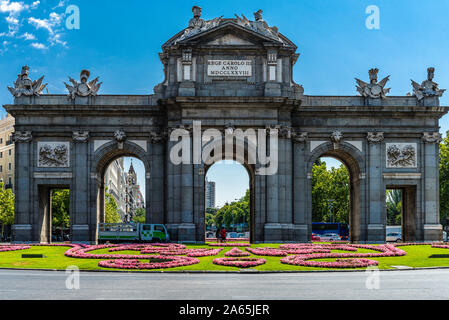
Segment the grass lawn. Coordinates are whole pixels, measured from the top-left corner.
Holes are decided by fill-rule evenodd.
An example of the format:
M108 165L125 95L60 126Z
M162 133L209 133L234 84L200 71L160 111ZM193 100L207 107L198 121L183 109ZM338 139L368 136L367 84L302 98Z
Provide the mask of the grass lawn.
M46 269L56 269L63 270L70 266L76 266L82 270L114 270L125 271L121 269L103 268L98 266L98 262L105 259L89 259L71 258L64 256L64 252L70 247L44 246L34 246L29 249L7 252L0 252L0 268L23 268ZM370 258L379 261L379 269L395 269L391 266L426 267L438 267L449 266L449 249L433 248L429 245L415 245L399 247L408 254L400 257L382 257ZM212 260L218 257L225 257L224 253L232 249L232 247L225 247L218 255L214 256L200 257L200 263L188 266L165 269L162 270L166 271L192 270L199 271L239 271L240 269L236 267L221 266L213 264ZM340 269L334 269L311 267L296 266L280 263L281 257L274 257L256 256L252 254L250 257L258 257L266 259L266 264L251 268L261 271L296 271L319 270L342 270ZM88 253L131 254L139 254L135 251L129 251L109 252L108 249L99 249ZM46 258L21 258L23 253L44 254ZM281 244L252 244L251 247L271 247L276 248ZM194 245L188 244L186 248L213 248L206 245ZM358 249L357 253L366 252L376 252L368 249ZM335 259L322 259L318 261L335 261ZM332 252L344 252L346 251L335 250ZM148 272L161 270L154 269ZM144 262L148 262L148 260L140 260ZM151 257L151 253L147 256Z

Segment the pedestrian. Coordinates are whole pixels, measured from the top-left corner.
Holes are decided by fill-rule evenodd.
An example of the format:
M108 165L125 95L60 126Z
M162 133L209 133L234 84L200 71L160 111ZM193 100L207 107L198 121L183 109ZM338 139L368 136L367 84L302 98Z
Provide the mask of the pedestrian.
M217 225L216 234L215 234L217 241L217 243L219 243L221 239L220 240L221 236L220 229Z
M221 230L221 240L222 242L226 242L226 229L223 227Z

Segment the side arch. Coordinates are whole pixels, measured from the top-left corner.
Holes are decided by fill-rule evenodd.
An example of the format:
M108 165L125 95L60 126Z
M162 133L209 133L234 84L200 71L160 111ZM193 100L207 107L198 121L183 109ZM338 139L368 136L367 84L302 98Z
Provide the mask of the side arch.
M120 149L116 141L112 141L103 145L97 150L95 152L90 162L90 174L92 182L90 185L90 198L91 202L90 209L90 224L95 227L95 232L94 239L97 239L97 229L98 223L104 222L104 208L105 204L104 200L105 192L105 183L104 178L106 170L113 161L121 157L135 157L142 161L144 165L146 174L145 177L145 181L140 181L139 184L145 184L145 199L146 217L150 216L148 212L149 208L148 204L151 198L151 192L149 192L149 185L150 161L149 153L137 144L127 141L124 142Z
M364 233L362 230L366 224L365 190L364 186L365 172L365 156L356 148L348 143L342 142L335 146L332 142L328 142L319 146L311 153L306 162L307 173L311 178L313 165L320 157L331 157L341 161L345 165L348 170L349 176L349 189L350 201L349 206L350 210L349 215L350 241L353 243L359 243L367 240L361 238ZM309 223L311 226L312 220L312 179L308 179L308 199Z

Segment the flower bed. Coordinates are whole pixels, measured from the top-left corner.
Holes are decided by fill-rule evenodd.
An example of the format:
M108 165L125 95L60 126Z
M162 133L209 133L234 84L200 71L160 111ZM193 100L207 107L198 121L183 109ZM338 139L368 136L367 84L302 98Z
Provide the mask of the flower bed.
M29 249L31 247L27 245L0 245L0 252L4 252L13 251Z
M217 258L213 260L213 263L219 265L237 267L241 268L245 268L252 267L264 264L266 263L266 260L262 258Z
M335 261L328 262L324 261L310 261L298 258L298 256L289 256L282 259L281 260L282 263L291 264L299 266L313 267L334 268L361 268L371 266L378 265L378 261L366 259L338 259Z
M173 256L155 255L157 256L152 256L150 260L158 259L159 260L165 260L161 262L150 262L146 263L135 259L119 259L100 261L98 264L98 266L106 268L131 269L143 270L146 269L156 269L171 268L196 264L200 262L200 260L195 258L189 257Z
M212 249L208 249L207 248L203 249L188 249L187 257L196 257L213 256L217 255L219 252L223 250L223 248Z
M300 266L320 267L337 268L345 268L364 267L371 265L376 265L379 263L374 260L363 259L361 258L378 257L383 257L402 256L406 255L406 252L392 245L388 244L376 246L372 245L355 244L353 245L349 245L355 248L361 248L373 250L379 252L367 253L324 253L308 254L287 256L287 257L281 259L281 263ZM314 259L325 259L328 258L337 258L336 262L308 261ZM358 258L349 262L342 258ZM366 261L374 261L373 263Z
M236 247L232 248L232 249L225 253L225 256L232 257L236 257L249 256L250 254L251 253L247 252L241 250Z
M264 256L287 256L288 253L284 250L280 250L275 248L265 247L259 247L257 248L246 248L247 251L255 255Z

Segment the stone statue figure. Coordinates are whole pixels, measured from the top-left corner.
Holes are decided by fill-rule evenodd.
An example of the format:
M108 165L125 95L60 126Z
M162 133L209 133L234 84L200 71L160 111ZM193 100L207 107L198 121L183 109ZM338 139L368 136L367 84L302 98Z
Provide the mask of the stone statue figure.
M355 77L357 83L356 87L358 92L364 97L375 98L386 98L386 94L390 91L390 88L384 88L386 84L389 80L390 75L386 77L379 82L377 80L377 74L379 70L377 68L369 69L369 75L370 83L367 83Z
M193 14L193 18L190 19L188 26L185 30L183 34L177 39L173 42L175 43L199 33L200 32L210 29L219 25L222 20L222 16L215 18L211 20L205 20L201 18L201 7L195 5L192 9Z
M254 12L255 21L249 21L242 13L242 18L235 14L237 19L237 23L242 26L250 29L256 32L277 40L282 42L279 36L278 28L274 26L269 28L269 25L263 20L262 15L263 11L259 9L258 11Z
M97 93L102 83L103 82L97 83L100 77L98 77L91 81L87 82L91 73L87 70L82 70L80 76L80 83L73 79L74 78L69 77L69 81L74 85L72 86L64 82L65 85L69 92L69 96L73 101L77 95L83 97L90 96L95 96Z
M194 6L192 9L193 14L193 18L189 20L188 29L201 29L205 24L205 20L201 18L201 12L202 8L198 6Z
M423 81L421 85L416 82L412 80L411 80L413 88L413 91L414 95L419 99L417 100L421 100L425 97L427 97L434 96L441 97L446 90L444 89L439 89L437 83L433 81L435 69L433 67L429 67L427 70L427 80Z
M18 77L14 84L14 88L8 86L8 89L14 97L27 96L41 95L43 90L47 85L47 84L42 85L42 83L44 76L33 82L29 77L29 66L23 66L21 72Z

